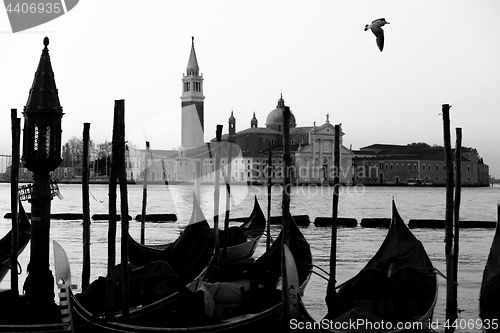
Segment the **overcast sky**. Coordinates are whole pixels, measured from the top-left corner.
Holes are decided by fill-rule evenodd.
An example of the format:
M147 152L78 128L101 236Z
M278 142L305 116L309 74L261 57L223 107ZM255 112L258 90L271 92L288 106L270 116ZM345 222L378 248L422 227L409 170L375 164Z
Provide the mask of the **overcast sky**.
M63 112L63 144L73 136L81 137L84 122L91 122L91 136L95 143L111 140L114 99L125 99L127 138L142 149L149 140L153 149L170 149L180 146L181 79L186 68L193 35L199 65L204 78L205 110L205 141L214 137L216 124L224 124L223 134L227 132L227 121L233 109L237 130L248 128L254 111L260 126L264 126L267 114L276 107L281 92L296 118L297 126L323 125L328 112L333 124L342 123L345 146L355 149L375 143L405 144L415 142L443 145L442 104L451 104L452 144L455 142L455 127L463 127L463 145L477 148L494 177L500 177L500 26L500 0L468 1L383 1L162 1L84 0L62 17L26 31L12 34L5 10L0 15L0 38L2 54L0 65L0 109L4 117L0 124L0 154L11 154L10 108L17 108L19 117L26 103L46 35L50 38L49 50ZM390 24L385 26L385 49L380 53L371 31L363 31L365 24L383 16Z

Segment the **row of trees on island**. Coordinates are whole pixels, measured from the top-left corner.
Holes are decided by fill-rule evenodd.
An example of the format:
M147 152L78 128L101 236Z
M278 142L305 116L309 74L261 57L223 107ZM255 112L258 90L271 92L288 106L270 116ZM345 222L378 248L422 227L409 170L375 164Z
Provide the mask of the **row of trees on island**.
M109 176L111 159L112 143L106 140L102 143L96 143L90 138L89 147L89 160L91 176L96 177L105 177ZM65 168L73 170L81 170L83 159L83 139L73 136L63 145L61 151L62 163L60 164L60 168ZM76 177L79 173L74 171L69 173ZM126 146L134 148L135 146L128 142Z
M81 177L83 162L83 139L74 136L61 146L61 155L62 161L58 168L52 172L53 178L60 180L67 180ZM90 139L89 146L89 161L90 177L93 179L100 179L104 180L108 178L110 174L112 143L106 140L102 143L96 143ZM0 182L10 181L12 162L12 156L9 154L0 154ZM32 175L23 165L22 161L20 161L19 179L23 181L31 181ZM134 144L127 142L127 149L136 149Z
M105 142L97 144L92 140L89 141L89 157L91 173L95 176L108 176L110 167L111 143L105 139ZM72 136L62 147L61 151L62 163L60 164L60 168L80 169L83 161L83 139Z

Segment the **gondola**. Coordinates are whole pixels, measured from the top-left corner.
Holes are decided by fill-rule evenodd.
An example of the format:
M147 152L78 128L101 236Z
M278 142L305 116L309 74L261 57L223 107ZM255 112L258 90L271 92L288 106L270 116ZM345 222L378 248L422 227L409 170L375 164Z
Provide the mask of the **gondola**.
M228 243L226 259L226 264L230 264L240 260L251 258L257 246L259 240L264 232L266 225L266 220L263 212L258 202L257 197L255 197L253 210L249 217L238 227L229 227ZM129 257L129 261L136 266L144 265L150 262L160 253L169 247L172 244L148 245L143 245L138 242L129 234L128 247ZM224 240L223 234L224 230L220 230L219 240ZM224 245L221 242L221 247Z
M18 236L18 256L23 252L29 242L31 238L31 227L29 219L20 201L19 203L19 213ZM12 229L0 240L0 283L9 271L11 266L12 236Z
M143 306L161 299L168 302L176 298L178 291L187 288L193 290L198 286L206 273L210 264L214 259L215 252L214 233L205 218L197 200L193 195L193 209L189 224L180 236L166 249L158 253L154 259L146 265L140 266L128 264L129 276L130 301L132 306ZM105 309L106 277L100 277L91 283L85 291L75 296L95 317L104 313ZM120 277L122 268L121 264L115 267L115 301L117 309L121 308L120 301L121 290ZM62 268L56 268L56 272L65 270Z
M355 276L338 287L338 291L331 291L327 292L326 302L328 307L328 313L319 326L304 310L302 327L315 328L323 332L338 332L367 331L388 332L409 332L427 328L432 318L438 295L438 288L436 272L422 244L412 233L401 218L393 200L392 207L392 219L388 234L377 252L362 270Z
M483 274L482 282L480 290L479 305L479 314L483 322L483 332L500 332L500 225L500 206L497 206L497 215L498 215L495 233L490 251Z
M79 301L75 296L71 295L70 300L76 332L187 332L237 332L257 330L261 332L278 332L281 326L282 305L281 298L281 290L276 287L280 280L281 274L281 245L282 233L269 249L253 263L240 263L241 271L231 270L231 273L221 278L217 281L205 282L192 292L186 290L179 292L175 301L164 299L136 309L131 310L129 320L125 323L118 315L115 321L107 321L101 317L93 316ZM292 221L290 228L289 248L294 257L297 270L297 277L302 293L308 282L312 271L312 257L309 245L296 224ZM215 289L222 291L219 296L217 291L213 294Z

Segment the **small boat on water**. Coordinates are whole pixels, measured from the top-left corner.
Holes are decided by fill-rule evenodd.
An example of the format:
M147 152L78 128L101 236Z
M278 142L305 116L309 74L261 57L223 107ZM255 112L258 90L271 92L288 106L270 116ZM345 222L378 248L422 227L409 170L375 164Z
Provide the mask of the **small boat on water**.
M259 240L265 231L266 223L266 219L256 197L255 197L253 210L249 217L239 226L229 227L228 243L226 261L227 264L233 263L240 260L251 258L257 246ZM143 245L138 242L129 234L128 244L129 258L130 263L137 266L144 265L152 261L156 260L157 256L174 243L155 245ZM220 230L219 238L223 247L223 236L224 230ZM183 231L186 232L187 228Z
M500 332L500 225L500 206L497 206L497 211L498 219L492 244L483 274L482 282L480 290L479 305L479 315L483 323L482 327L484 332Z
M282 325L281 321L283 306L281 299L281 290L278 286L281 280L281 246L282 232L273 244L256 262L241 262L239 271L233 266L230 273L216 281L204 282L198 286L194 292L184 290L178 293L176 299L166 298L131 310L129 320L126 321L118 315L114 321L107 321L101 316L92 315L73 294L70 298L75 332L215 332L247 332L251 331L268 332L278 332ZM297 278L288 280L297 280L301 291L307 286L312 270L312 254L308 243L295 223L291 221L290 226L289 248L294 258ZM287 268L291 261L287 259Z
M29 242L31 238L31 225L27 215L20 200L19 205L19 212L18 235L18 256L23 252ZM12 236L12 229L0 240L0 283L9 271L11 266Z
M315 324L312 318L304 310L303 317L304 327L315 328L322 332L357 332L361 331L394 332L404 332L415 331L416 325L420 325L423 330L428 329L429 322L432 318L438 295L438 288L436 272L422 244L412 233L401 218L393 200L391 224L387 235L378 251L361 271L354 277L337 287L338 291L328 290L326 300L328 312L322 322L323 326ZM350 323L361 323L362 327L358 325L353 327Z

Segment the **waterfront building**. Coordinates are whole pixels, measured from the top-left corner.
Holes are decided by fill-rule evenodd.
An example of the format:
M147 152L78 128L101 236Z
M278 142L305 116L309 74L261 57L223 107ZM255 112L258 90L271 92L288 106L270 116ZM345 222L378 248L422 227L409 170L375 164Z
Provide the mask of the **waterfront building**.
M431 147L426 144L421 143L405 145L375 144L361 148L353 159L353 166L356 171L354 182L364 184L386 184L431 185L444 186L446 182L446 167L443 147ZM489 186L489 168L474 148L461 147L461 182L463 186Z
M143 180L144 178L146 167L146 161L147 159L148 171L148 180L156 181L157 180L168 180L175 179L177 167L175 163L180 152L176 150L149 150L149 155L146 160L146 150L127 147L126 154L126 169L127 179L131 181Z
M213 182L215 178L214 174L215 166L215 144L207 143L201 146L180 150L150 150L147 158L148 176L148 182L155 183L169 183L171 184L189 182L193 182L196 176L195 171L196 164L199 163L200 167L200 173L199 178L205 182ZM127 179L140 184L144 181L146 166L146 150L142 149L129 148L127 156ZM224 169L222 179L225 180L227 170L228 150L228 146L227 142L221 142L221 165ZM241 158L241 153L236 145L231 145L232 151L233 171L238 170L238 165L244 164Z

